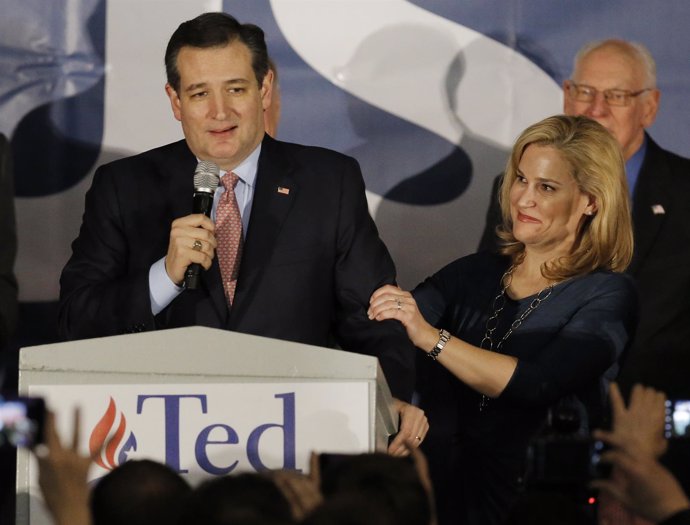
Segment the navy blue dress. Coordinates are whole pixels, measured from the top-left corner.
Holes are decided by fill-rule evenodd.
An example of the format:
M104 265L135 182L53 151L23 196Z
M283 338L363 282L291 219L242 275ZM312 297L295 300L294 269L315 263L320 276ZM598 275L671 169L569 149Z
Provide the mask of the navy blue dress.
M534 310L503 344L501 352L518 358L517 368L500 397L490 401L487 410L479 411L481 395L466 386L442 366L420 353L417 390L431 427L423 445L429 461L439 509L440 524L501 524L515 501L524 471L526 450L530 439L543 427L548 407L565 397L576 397L587 410L590 422L596 426L603 413L607 382L616 376L617 363L633 334L637 299L633 283L627 275L606 271L595 272L557 284L548 298ZM457 259L420 284L413 292L423 316L433 326L446 329L467 343L479 346L484 336L487 318L493 313L493 300L500 291L501 277L510 265L509 258L485 252ZM525 310L534 296L515 301L507 298L494 338L494 346L507 330L511 322Z

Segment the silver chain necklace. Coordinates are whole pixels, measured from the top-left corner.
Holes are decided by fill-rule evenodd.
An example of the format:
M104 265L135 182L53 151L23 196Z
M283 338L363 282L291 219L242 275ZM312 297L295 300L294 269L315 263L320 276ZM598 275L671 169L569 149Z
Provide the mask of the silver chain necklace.
M493 335L498 325L499 317L505 306L506 298L506 292L512 282L513 272L517 266L511 265L501 278L501 289L498 295L493 299L493 313L487 320L485 334L480 344L480 348L486 349L490 351L500 352L504 342L510 337L514 331L518 329L525 319L545 300L549 297L552 291L554 284L549 285L538 292L525 311L514 320L507 331L494 347ZM489 397L482 393L479 409L480 412L486 409L489 403ZM488 343L487 347L484 346Z

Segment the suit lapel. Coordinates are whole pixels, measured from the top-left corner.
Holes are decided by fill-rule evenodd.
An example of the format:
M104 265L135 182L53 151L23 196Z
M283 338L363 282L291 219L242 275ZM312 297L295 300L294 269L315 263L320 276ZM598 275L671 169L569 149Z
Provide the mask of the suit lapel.
M192 209L193 181L193 175L196 164L196 160L191 152L186 145L184 140L175 144L169 155L166 155L162 162L161 169L161 179L168 182L166 190L168 195L166 202L168 205L168 213L172 220L190 214ZM170 225L165 225L168 230Z
M253 291L261 280L262 275L271 256L281 229L299 191L299 187L293 177L293 166L291 161L284 155L280 144L266 135L263 141L258 167L255 190L247 235L245 239L238 283L233 306L230 313L230 322L231 328L240 324L243 316L252 300Z
M665 183L665 180L668 176L668 167L660 149L648 135L647 151L640 172L635 190L633 208L633 220L635 245L633 260L628 271L632 274L636 274L646 259L663 224L666 219L670 204L669 196L664 192L663 188L672 186Z
M222 324L225 325L228 319L228 308L219 267L217 255L213 260L211 267L206 271L201 271L201 286L208 294Z

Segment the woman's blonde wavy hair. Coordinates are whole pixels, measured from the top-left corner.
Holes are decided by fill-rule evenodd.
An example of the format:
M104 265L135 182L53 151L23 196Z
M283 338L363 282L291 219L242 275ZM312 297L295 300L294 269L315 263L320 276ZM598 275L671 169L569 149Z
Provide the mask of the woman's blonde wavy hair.
M570 253L544 265L541 270L545 278L558 281L585 274L600 268L620 272L626 269L632 257L633 237L628 189L621 150L615 139L603 126L588 118L557 115L545 119L527 128L516 141L507 164L499 195L503 221L497 232L502 241L501 253L512 257L514 262L520 261L524 255L525 246L513 237L510 210L510 190L516 179L518 165L527 147L531 145L547 146L556 149L572 168L572 175L580 191L592 197L596 205L596 212L590 216L583 215Z

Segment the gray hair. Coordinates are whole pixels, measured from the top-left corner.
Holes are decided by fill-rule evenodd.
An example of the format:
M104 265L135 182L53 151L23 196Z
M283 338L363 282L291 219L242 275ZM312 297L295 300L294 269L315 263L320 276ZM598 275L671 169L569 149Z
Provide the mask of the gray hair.
M644 87L654 89L657 87L656 80L656 65L655 61L647 47L640 43L627 41L619 39L606 39L587 43L579 50L574 59L572 77L575 74L581 61L591 53L600 49L607 48L612 48L621 53L626 55L636 61L642 69L644 76Z

